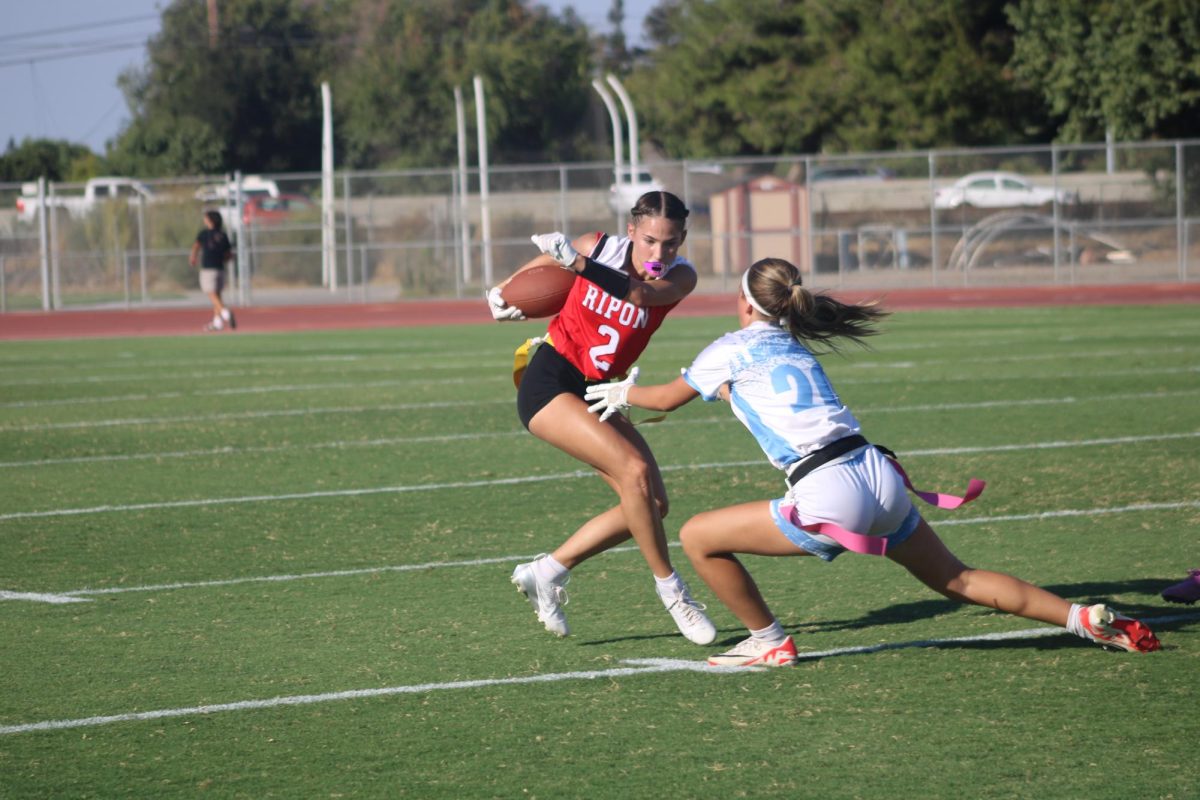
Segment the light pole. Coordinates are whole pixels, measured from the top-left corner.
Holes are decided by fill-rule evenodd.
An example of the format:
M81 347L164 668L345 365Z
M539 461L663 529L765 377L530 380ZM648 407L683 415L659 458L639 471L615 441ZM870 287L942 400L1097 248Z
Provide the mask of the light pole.
M631 99L623 86L616 76L610 73L605 78L620 99L625 112L629 128L630 160L630 183L636 183L639 175L638 132L637 116Z
M612 129L614 157L614 183L620 184L622 168L624 158L622 129L620 116L612 95L598 79L593 79L592 86L600 96L609 114Z

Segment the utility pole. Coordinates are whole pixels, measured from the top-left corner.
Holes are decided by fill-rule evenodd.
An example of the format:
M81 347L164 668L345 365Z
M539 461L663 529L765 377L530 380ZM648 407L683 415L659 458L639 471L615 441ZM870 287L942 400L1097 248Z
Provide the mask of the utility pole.
M209 43L209 49L215 49L218 39L218 0L207 0Z

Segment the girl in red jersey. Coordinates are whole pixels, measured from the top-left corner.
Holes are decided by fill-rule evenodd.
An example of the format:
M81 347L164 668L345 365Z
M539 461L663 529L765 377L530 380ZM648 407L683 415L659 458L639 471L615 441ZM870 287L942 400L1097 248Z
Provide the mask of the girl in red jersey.
M658 594L684 636L699 645L713 642L717 630L671 565L662 520L668 508L665 486L650 448L626 417L619 414L602 418L590 413L582 397L589 386L623 376L640 355L670 310L694 290L698 278L692 264L676 255L686 236L688 210L675 194L652 192L642 195L633 207L625 238L591 232L570 242L561 232L531 237L544 253L520 269L552 263L579 273L563 308L552 321L543 345L537 348L520 380L517 405L521 421L531 433L595 469L618 496L617 505L590 519L552 553L516 567L511 580L528 599L547 630L564 637L569 631L563 610L570 570L590 557L633 538L654 575ZM518 308L507 306L501 296L502 283L487 294L492 313L497 320L524 319Z

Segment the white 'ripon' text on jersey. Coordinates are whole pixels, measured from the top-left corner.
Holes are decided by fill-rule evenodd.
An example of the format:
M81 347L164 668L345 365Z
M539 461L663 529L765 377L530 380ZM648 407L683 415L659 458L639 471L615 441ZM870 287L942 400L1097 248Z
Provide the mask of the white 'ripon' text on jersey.
M625 299L614 298L587 278L579 276L574 283L560 312L550 323L549 332L554 348L588 379L594 381L611 379L624 374L644 351L651 337L678 302L656 306L637 306ZM604 268L625 273L632 246L630 239L597 234L597 240L588 257ZM685 259L676 258L671 269L695 269ZM642 282L635 272L630 272L630 279L633 284Z
M837 440L860 432L859 423L838 397L819 362L808 349L798 342L783 328L757 320L741 330L726 334L705 348L683 373L684 380L707 401L719 399L720 386L729 383L730 401L734 414L754 436L773 465L782 470L817 449Z

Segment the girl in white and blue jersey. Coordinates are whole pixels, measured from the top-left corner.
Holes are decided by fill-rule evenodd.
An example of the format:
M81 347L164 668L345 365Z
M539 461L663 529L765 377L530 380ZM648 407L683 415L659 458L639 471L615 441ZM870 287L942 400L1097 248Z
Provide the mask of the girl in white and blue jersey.
M785 472L788 492L782 497L698 513L683 525L679 538L697 573L750 631L750 637L726 652L709 658L710 665L787 665L797 661L795 645L772 614L751 576L735 555L816 556L828 562L846 550L887 556L935 591L957 601L989 606L1021 616L1062 626L1082 637L1124 650L1148 652L1159 648L1158 640L1143 623L1114 613L1103 605L1079 606L1010 575L968 567L950 552L914 506L906 493L907 478L896 462L862 436L859 422L840 400L813 351L837 348L839 339L858 342L877 332L875 325L885 313L873 305L847 304L803 288L799 269L783 259L763 259L744 273L738 301L739 330L725 335L703 350L675 382L653 386L635 386L636 375L624 381L592 387L585 396L595 413L634 407L670 411L696 398L728 401L735 415L755 437L772 465ZM952 508L982 492L982 483L974 482L965 499L917 492L924 500Z

